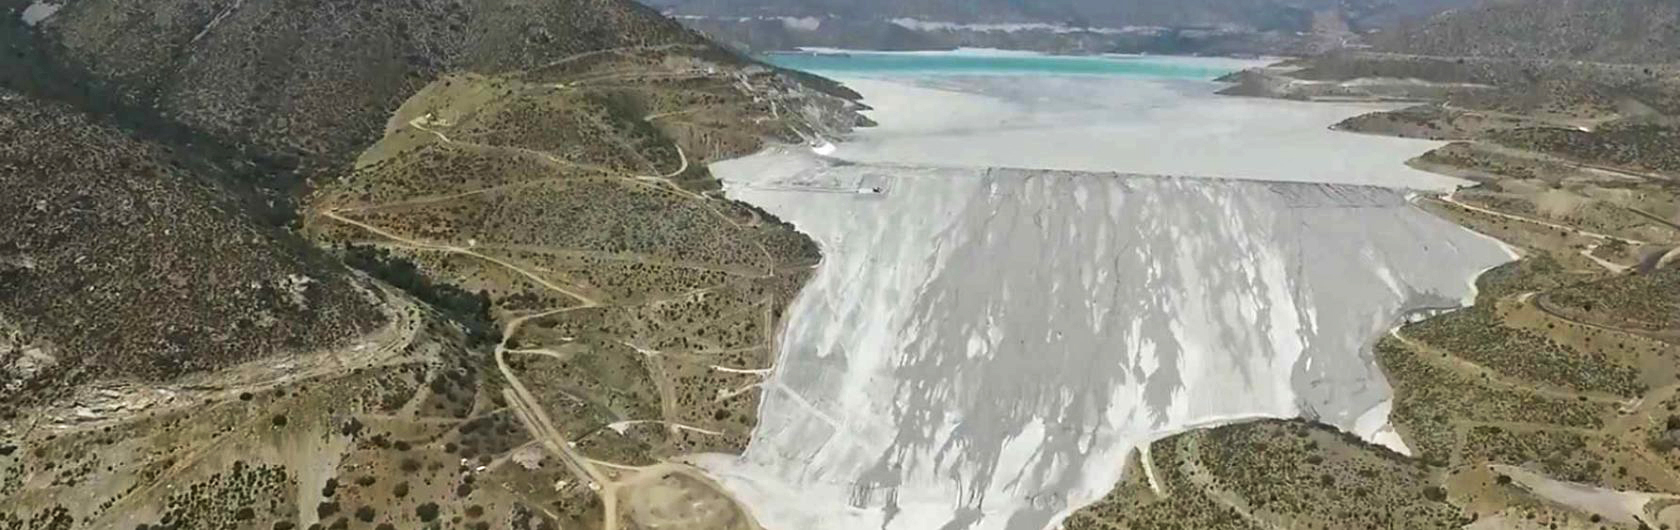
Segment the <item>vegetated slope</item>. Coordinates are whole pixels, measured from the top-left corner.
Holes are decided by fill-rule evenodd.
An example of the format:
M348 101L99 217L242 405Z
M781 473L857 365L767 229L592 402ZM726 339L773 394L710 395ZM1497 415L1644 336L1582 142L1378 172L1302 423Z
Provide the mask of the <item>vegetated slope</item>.
M206 3L159 0L124 2L92 0L70 3L31 26L15 16L30 2L0 3L7 16L0 26L0 83L30 97L13 95L9 110L34 109L9 123L21 140L6 147L16 170L8 171L8 226L34 227L10 234L14 266L5 301L32 313L11 325L64 348L95 348L109 359L65 352L58 369L98 365L114 373L166 377L297 348L319 348L329 335L339 341L378 320L340 277L342 272L303 251L306 246L268 227L292 216L288 202L305 179L338 173L379 137L396 106L443 71L509 72L611 49L661 50L676 46L720 64L738 64L738 59L644 7L626 1L422 1L396 6L358 2L215 1ZM170 318L137 328L89 325L100 316ZM235 302L296 313L254 314L217 305ZM61 244L72 237L86 240L85 256ZM42 102L59 98L90 117ZM122 284L122 289L103 288L92 280ZM285 306L294 298L323 304ZM125 267L100 269L99 259ZM178 259L158 259L161 252L179 253ZM76 333L54 337L48 327Z
M15 169L7 172L10 225L34 227L9 234L18 262L34 262L5 286L22 330L67 349L54 366L75 373L92 370L165 378L294 349L320 348L329 337L340 341L378 320L336 268L308 255L303 244L270 227L291 217L290 199L304 180L348 167L354 155L377 139L395 105L446 69L509 70L604 48L681 45L714 52L700 37L634 3L609 1L529 2L411 2L401 6L359 2L175 1L116 2L95 0L69 3L43 19L26 22L17 16L30 2L0 3L1 83L32 99L12 95L13 131L20 140L7 146Z
M89 382L113 379L156 381L216 369L270 355L306 352L337 345L368 331L385 319L342 267L245 214L213 178L197 173L178 156L95 121L68 107L0 90L0 179L0 275L0 383L0 401L11 407L53 399L59 390Z
M1680 4L1665 0L1485 0L1476 6L1446 12L1426 20L1411 23L1376 40L1377 47L1390 51L1430 55L1595 61L1617 63L1673 63L1680 59Z
M8 377L0 429L0 529L138 528L416 528L452 519L469 528L617 528L622 517L644 527L745 528L751 523L731 501L681 465L658 462L695 450L733 451L744 445L775 322L816 258L814 244L781 222L715 196L704 162L755 150L766 138L797 142L851 116L843 87L745 62L643 7L616 1L312 2L87 1L70 4L30 26L13 17L31 2L0 4L0 84L8 88L0 130L26 140L0 148L1 221L24 230L0 236L0 357ZM367 281L298 240L290 229L319 227L346 237L310 232L346 262L382 281ZM307 187L324 188L309 212L292 209ZM418 113L396 113L410 99Z
M1261 420L1192 431L1153 442L1146 452L1129 455L1124 480L1107 497L1073 514L1063 525L1070 530L1149 528L1250 529L1302 527L1438 529L1462 526L1466 519L1446 498L1445 490L1438 485L1444 472L1323 425L1300 420Z
M302 176L313 176L328 168L338 170L379 135L390 112L412 93L445 71L496 72L527 68L582 52L612 48L671 45L708 46L703 38L637 4L613 0L418 0L395 4L376 2L257 0L212 0L204 3L175 0L115 1L73 1L29 29L14 18L6 21L14 50L2 64L8 84L71 97L88 92L85 105L113 108L123 114L150 114L225 143L279 169L303 166ZM18 11L31 2L13 0L6 3Z
M588 55L523 71L445 76L417 92L394 114L384 137L360 156L354 170L317 190L305 227L310 235L332 246L409 260L420 274L485 294L505 333L494 350L501 376L530 391L521 414L553 419L548 440L579 455L577 468L611 470L606 478L586 477L557 468L503 471L543 485L565 480L567 488L524 493L526 499L554 509L561 522L614 525L622 515L579 500L597 499L606 506L651 491L646 475L696 473L671 459L695 452L736 452L744 448L754 425L761 384L775 360L774 338L786 307L820 258L814 243L766 213L719 197L705 162L755 151L766 138L800 142L803 136L832 133L830 120L850 118L845 103L762 66L734 67L683 49L638 49ZM715 505L717 511L682 522L684 528L735 528L743 514L718 489L690 482L688 497L667 500ZM622 514L642 525L673 524L654 510Z

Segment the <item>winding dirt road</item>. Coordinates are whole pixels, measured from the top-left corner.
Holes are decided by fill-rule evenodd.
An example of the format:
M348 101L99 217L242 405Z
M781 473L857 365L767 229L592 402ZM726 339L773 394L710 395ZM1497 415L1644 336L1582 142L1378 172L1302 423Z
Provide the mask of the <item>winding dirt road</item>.
M334 209L320 210L322 215L335 221L360 228L369 232L419 250L427 250L468 255L501 266L519 274L549 289L566 295L576 299L583 303L585 307L596 307L601 305L600 301L549 281L538 275L503 260L474 251L471 248L422 242L404 237L365 223L342 216Z

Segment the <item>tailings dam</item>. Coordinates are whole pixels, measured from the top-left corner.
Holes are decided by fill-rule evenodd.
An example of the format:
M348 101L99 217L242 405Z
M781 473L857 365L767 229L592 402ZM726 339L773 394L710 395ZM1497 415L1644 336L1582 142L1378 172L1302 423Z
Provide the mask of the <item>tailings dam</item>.
M838 142L830 157L793 145L712 166L732 197L763 207L818 240L825 258L786 318L776 368L767 376L758 426L745 455L706 457L700 462L769 528L1044 529L1114 487L1127 453L1167 433L1246 418L1309 416L1405 452L1387 421L1390 390L1367 348L1409 311L1455 305L1473 295L1472 278L1512 256L1503 246L1420 210L1408 200L1418 190L1448 188L1452 180L1409 171L1400 162L1430 145L1323 131L1337 116L1253 107L1202 127L1175 120L1138 121L1210 102L1213 83L1158 76L941 75L894 73L844 80L884 103L873 116L883 127ZM1285 145L1260 131L1323 121L1306 138L1334 138L1317 145ZM1071 102L1050 97L1074 89L1133 94ZM950 93L922 106L900 106L897 99L932 91ZM1198 156L1163 162L1150 153L1200 151ZM1075 141L1043 137L1081 130Z

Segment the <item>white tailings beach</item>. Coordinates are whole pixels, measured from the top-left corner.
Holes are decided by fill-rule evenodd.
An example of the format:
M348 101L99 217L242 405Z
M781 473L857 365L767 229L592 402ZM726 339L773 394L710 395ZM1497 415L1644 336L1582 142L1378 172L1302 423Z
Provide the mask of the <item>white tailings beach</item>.
M1216 84L1198 81L1150 80L1087 76L1030 77L1018 76L941 76L910 81L891 78L843 78L844 83L864 94L879 125L843 142L832 156L851 161L941 167L1005 167L1203 176L1266 180L1362 184L1443 191L1468 182L1410 168L1403 162L1445 143L1331 131L1328 127L1347 117L1399 106L1366 104L1296 102L1215 95Z
M1213 98L1214 83L1100 77L944 77L842 79L864 93L882 127L836 142L830 158L791 146L712 166L731 196L763 207L819 241L825 259L789 312L752 441L744 456L707 455L696 459L772 529L1042 529L1112 489L1128 451L1171 432L1247 418L1312 415L1369 439L1396 443L1386 421L1390 392L1369 352L1370 343L1410 310L1458 305L1468 294L1474 274L1512 258L1502 247L1412 206L1403 188L1441 189L1457 182L1411 171L1400 163L1433 145L1324 131L1326 125L1364 109L1330 105L1336 112L1292 109L1270 101ZM1055 113L1084 121L1057 127ZM1146 176L1138 173L1232 177L1212 178ZM1086 98L1067 99L1082 84Z

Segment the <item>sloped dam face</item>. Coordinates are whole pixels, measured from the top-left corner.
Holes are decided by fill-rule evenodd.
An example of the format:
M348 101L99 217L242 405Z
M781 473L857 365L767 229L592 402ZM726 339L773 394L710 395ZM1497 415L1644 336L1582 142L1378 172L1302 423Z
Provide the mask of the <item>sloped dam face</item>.
M1471 279L1480 271L1511 259L1503 247L1417 209L1402 190L1361 185L1148 176L1118 173L932 166L836 160L787 147L713 166L732 196L763 207L819 241L825 259L790 311L780 341L780 359L766 383L758 427L744 456L703 458L701 462L771 529L976 528L1042 529L1115 486L1128 451L1169 433L1243 418L1311 416L1404 451L1386 423L1389 389L1368 350L1372 341L1410 310L1456 305L1472 294Z

